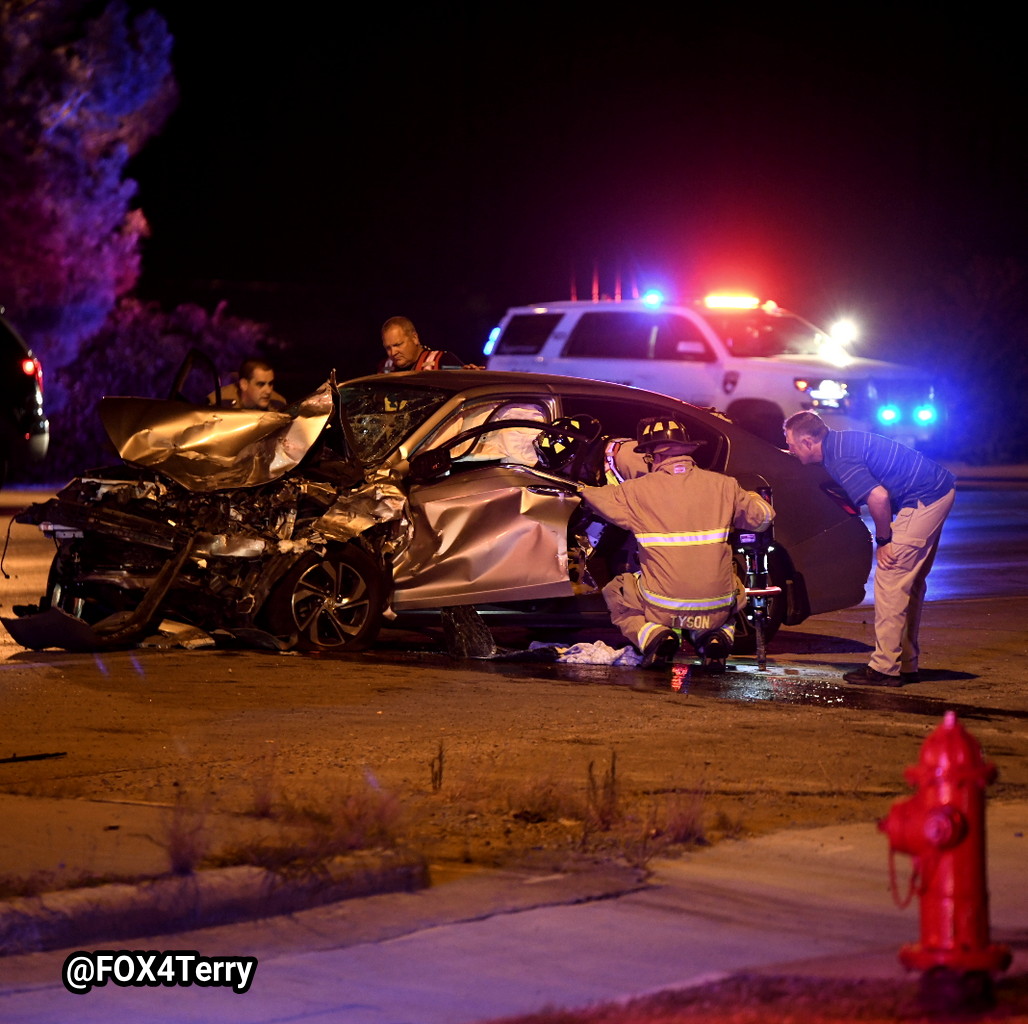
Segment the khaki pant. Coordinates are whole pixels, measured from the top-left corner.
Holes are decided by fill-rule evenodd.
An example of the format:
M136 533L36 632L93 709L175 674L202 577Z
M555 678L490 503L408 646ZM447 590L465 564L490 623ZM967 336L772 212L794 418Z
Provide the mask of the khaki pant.
M893 548L898 557L898 565L888 569L876 563L874 583L876 650L868 663L871 668L887 675L917 671L919 667L919 650L918 635L928 574L932 566L945 520L953 504L956 491L952 490L935 502L926 506L920 502L916 508L902 508L892 522Z
M603 596L610 612L612 622L641 653L656 634L669 628L679 630L693 643L705 633L714 629L725 628L731 638L734 633L734 608L725 608L699 615L682 617L649 605L640 591L637 574L624 573L611 580L603 589ZM746 600L743 592L741 601Z

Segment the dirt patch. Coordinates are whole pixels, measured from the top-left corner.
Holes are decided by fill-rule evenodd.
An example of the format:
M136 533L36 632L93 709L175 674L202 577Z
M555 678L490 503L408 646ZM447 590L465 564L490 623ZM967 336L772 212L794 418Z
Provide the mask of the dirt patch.
M438 637L386 633L373 652L336 658L239 651L167 649L80 655L56 652L7 656L3 680L4 756L62 752L62 757L5 762L0 787L8 793L190 809L197 824L229 814L264 837L270 825L294 833L299 821L338 838L331 855L361 831L443 862L552 865L583 856L638 864L704 843L808 826L875 821L910 791L903 774L949 706L968 710L965 723L999 771L989 798L1020 798L1028 793L1028 736L1022 619L1017 609L978 630L979 652L961 643L962 608L934 606L922 634L938 665L918 686L885 692L849 687L840 680L842 670L865 661L873 629L862 609L778 633L765 674L741 662L724 685L672 690L672 674L602 666L454 661L439 652ZM89 845L98 849L118 832L70 839L55 831L42 842L36 869L44 873ZM371 793L390 817L344 821L346 808L372 806ZM198 862L224 863L225 849L193 850Z
M897 982L877 979L837 980L743 974L712 984L580 1011L545 1012L492 1022L496 1024L842 1024L859 1021L868 1024L925 1024L942 1021L987 1024L1028 1020L1024 1008L1028 1003L1028 976L1009 977L992 984L975 979L955 981L961 998L956 1001L952 987L937 981L926 984L921 981Z

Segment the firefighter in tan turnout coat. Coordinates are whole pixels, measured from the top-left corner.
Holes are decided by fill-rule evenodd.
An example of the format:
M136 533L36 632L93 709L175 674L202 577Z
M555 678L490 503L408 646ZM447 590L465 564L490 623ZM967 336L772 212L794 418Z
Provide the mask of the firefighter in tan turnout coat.
M757 532L767 529L775 515L771 505L755 493L744 490L733 477L697 468L691 454L704 442L691 441L683 424L667 417L644 419L638 425L637 449L652 456L651 472L614 486L581 486L581 497L603 518L633 533L637 541L640 572L617 575L602 591L613 622L642 654L644 667L668 662L678 650L680 630L708 663L724 663L734 638L735 613L745 604L745 591L736 573L728 537L733 528Z

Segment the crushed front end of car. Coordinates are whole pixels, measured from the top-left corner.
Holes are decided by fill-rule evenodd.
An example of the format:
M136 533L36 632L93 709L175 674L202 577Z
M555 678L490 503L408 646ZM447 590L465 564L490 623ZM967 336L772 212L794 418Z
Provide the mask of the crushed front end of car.
M16 617L0 619L13 638L24 647L88 650L135 645L168 619L263 646L358 649L377 627L385 597L380 567L403 537L404 495L390 479L366 477L359 464L345 456L345 431L334 407L334 382L329 382L285 412L216 409L169 400L112 397L101 402L103 425L126 464L77 477L50 500L32 505L16 517L17 522L37 525L57 545L45 592L37 605L16 608Z

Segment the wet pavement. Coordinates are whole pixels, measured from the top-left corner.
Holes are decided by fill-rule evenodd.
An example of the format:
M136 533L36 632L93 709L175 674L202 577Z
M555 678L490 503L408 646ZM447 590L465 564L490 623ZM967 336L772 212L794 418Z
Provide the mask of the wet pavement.
M981 721L1001 719L1028 719L1028 709L987 707L924 695L918 683L892 689L850 685L841 680L841 670L825 663L795 661L787 656L768 659L765 670L759 668L755 658L733 655L723 672L712 673L693 661L679 657L668 673L588 664L577 664L541 659L536 651L524 650L524 661L518 659L518 650L506 648L501 659L477 659L474 663L477 670L516 682L523 676L524 666L530 664L533 678L554 680L567 684L621 686L644 692L672 692L680 695L749 702L770 702L795 705L898 712L941 719L946 710L954 710L960 718ZM419 641L408 638L379 646L382 658L441 668L453 663L430 636ZM973 681L974 673L954 669L922 670L922 684ZM624 640L607 632L603 639L612 646L624 644ZM866 662L857 656L851 666ZM573 636L565 645L569 646L576 641ZM815 637L821 642L832 638ZM319 655L330 660L332 655Z

